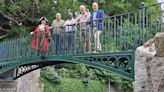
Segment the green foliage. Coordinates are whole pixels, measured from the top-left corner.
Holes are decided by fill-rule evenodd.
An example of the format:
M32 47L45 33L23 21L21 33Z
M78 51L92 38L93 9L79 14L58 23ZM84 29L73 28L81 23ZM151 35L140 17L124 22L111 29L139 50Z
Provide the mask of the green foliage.
M70 9L73 11L71 12L75 12L79 11L79 5L82 4L86 5L89 10L92 11L92 7L91 5L93 1L93 0L52 0L10 0L4 1L6 0L0 0L0 15L3 15L1 16L0 17L1 19L6 20L2 23L0 23L0 25L3 24L3 26L1 26L7 30L14 30L10 28L13 27L13 26L17 28L21 26L23 26L28 29L27 32L32 31L36 27L38 23L38 19L42 16L46 16L48 18L49 22L50 25L53 19L55 19L55 15L58 11L59 12L62 14L63 19L66 19L67 17L67 10ZM145 5L149 5L153 3L157 3L157 0L128 0L127 2L123 2L120 0L98 0L99 3L100 1L100 9L104 10L106 15L111 15L128 12L131 11L135 11L141 6L141 2L145 2ZM19 34L15 35L16 36L21 34L20 32ZM18 25L21 24L23 25ZM56 3L54 2L56 1ZM153 11L155 11L154 9ZM11 32L12 34L12 31Z
M11 30L9 35L13 36L12 35L14 34L19 35L24 35L28 33L29 28L25 27L26 26L14 27L12 25L11 29L13 30Z
M106 86L106 85L98 81L90 80L89 81L87 86L85 86L83 82L81 80L75 79L62 79L61 83L59 85L55 85L45 80L43 81L44 85L44 92L105 92L107 91Z
M120 2L122 3L118 2L114 2L112 7L114 8L112 12L111 10L111 14L119 14L129 12L131 11L132 4L130 3L126 3Z
M55 68L48 66L50 67L43 68L41 72L41 76L50 82L56 84L56 83L60 83L61 82L60 77L56 71L55 72Z
M21 7L15 4L11 4L13 5L10 5L8 9L9 9L9 12L11 12L15 14L18 12L19 12Z
M5 7L4 0L0 0L0 11L4 11L3 10Z
M67 0L67 3L66 0L58 0L57 11L60 12L61 12L63 18L66 19L67 19L67 10L70 9L71 9L72 12L76 12L79 11L80 2L76 1L76 2L72 0ZM60 8L61 7L63 8Z
M62 69L58 69L58 72L62 78L65 78L70 77L69 72L69 70L65 68L60 68Z
M117 74L98 69L95 69L95 68L88 67L84 65L67 64L67 65L61 65L60 67L62 67L57 69L56 68L54 73L54 67L47 67L42 69L41 78L44 78L43 81L46 85L49 85L51 87L51 86L55 88L55 90L62 90L63 88L65 88L65 90L71 90L72 89L76 90L76 89L82 90L83 88L79 88L81 84L76 84L76 86L73 86L73 88L70 87L70 88L67 87L67 84L69 80L69 82L72 82L69 84L74 85L74 83L75 81L72 80L73 78L74 80L78 80L77 82L81 80L82 81L82 84L84 81L89 81L90 84L90 81L94 80L94 81L97 81L104 85L104 88L106 88L105 85L108 85L109 80L112 83L112 85L115 85L117 87L126 91L125 92L132 92L133 87L132 87L132 82ZM59 82L53 82L55 80L56 81L57 78L60 78L58 80L60 79L60 84L54 85ZM52 90L52 88L46 87L45 90L49 90L49 91L45 91L45 92L51 92L50 90ZM96 92L106 92L106 91L96 91ZM54 75L56 75L57 73L58 77L54 77ZM56 92L61 92L61 91L56 91ZM83 92L83 91L79 91L79 92ZM78 88L75 87L79 86ZM64 84L66 84L65 87ZM62 88L61 88L61 85L62 85ZM92 92L92 91L89 91L89 92ZM65 81L64 83L63 81ZM93 88L92 90L94 90ZM47 82L44 82L47 81Z

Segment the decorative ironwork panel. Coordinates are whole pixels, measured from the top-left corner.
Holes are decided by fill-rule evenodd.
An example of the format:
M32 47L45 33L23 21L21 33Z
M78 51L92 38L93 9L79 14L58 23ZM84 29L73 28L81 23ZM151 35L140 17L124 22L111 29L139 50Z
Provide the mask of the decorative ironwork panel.
M16 79L21 76L26 74L39 68L41 67L38 65L23 65L25 66L20 66L16 68L16 77L13 79Z
M120 53L122 52L118 53L104 54L95 54L87 55L77 56L73 56L73 60L78 61L76 62L80 61L83 62L83 63L93 67L95 67L109 71L113 71L114 72L122 75L133 80L134 78L134 52L124 52Z

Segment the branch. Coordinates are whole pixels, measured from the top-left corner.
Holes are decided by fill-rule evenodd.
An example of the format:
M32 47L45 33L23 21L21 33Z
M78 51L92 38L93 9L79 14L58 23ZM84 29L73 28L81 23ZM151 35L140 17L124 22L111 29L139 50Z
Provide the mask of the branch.
M15 4L13 0L11 0L9 1L13 4Z
M25 6L24 9L19 10L19 13L21 17L27 17L28 18L27 12L28 14L28 10Z
M27 17L26 13L23 13L20 9L19 13L21 17Z
M0 14L4 16L6 18L12 21L18 25L19 26L23 25L21 24L23 23L20 23L16 20L6 15L1 11L0 10Z
M0 30L6 31L6 32L8 31L0 26Z
M2 35L1 37L0 35L0 39L2 39L8 36L9 35Z

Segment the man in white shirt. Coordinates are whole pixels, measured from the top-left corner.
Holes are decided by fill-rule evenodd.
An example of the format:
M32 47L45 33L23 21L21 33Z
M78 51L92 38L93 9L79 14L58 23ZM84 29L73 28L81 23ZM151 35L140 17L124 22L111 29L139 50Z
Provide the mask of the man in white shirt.
M75 41L76 37L76 33L75 30L76 32L75 22L76 22L74 18L73 19L73 14L72 13L68 13L68 18L65 23L64 26L65 28L66 38L67 36L66 40L67 38L67 44L68 42L67 47L67 53L70 54L74 54L76 49L75 45L76 43L76 39Z

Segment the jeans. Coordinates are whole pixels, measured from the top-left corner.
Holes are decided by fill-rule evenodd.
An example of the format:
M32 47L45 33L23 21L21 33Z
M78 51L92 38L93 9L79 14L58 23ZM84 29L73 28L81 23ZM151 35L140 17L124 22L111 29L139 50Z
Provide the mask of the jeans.
M75 33L74 31L71 32L66 32L67 40L68 45L67 43L68 47L67 45L67 53L70 54L74 54L76 50L76 46L75 48L76 44L75 38L76 40L75 36L76 38Z
M64 54L64 37L62 35L58 34L54 34L53 37L54 42L55 46L55 50L54 51L56 55L59 55Z

